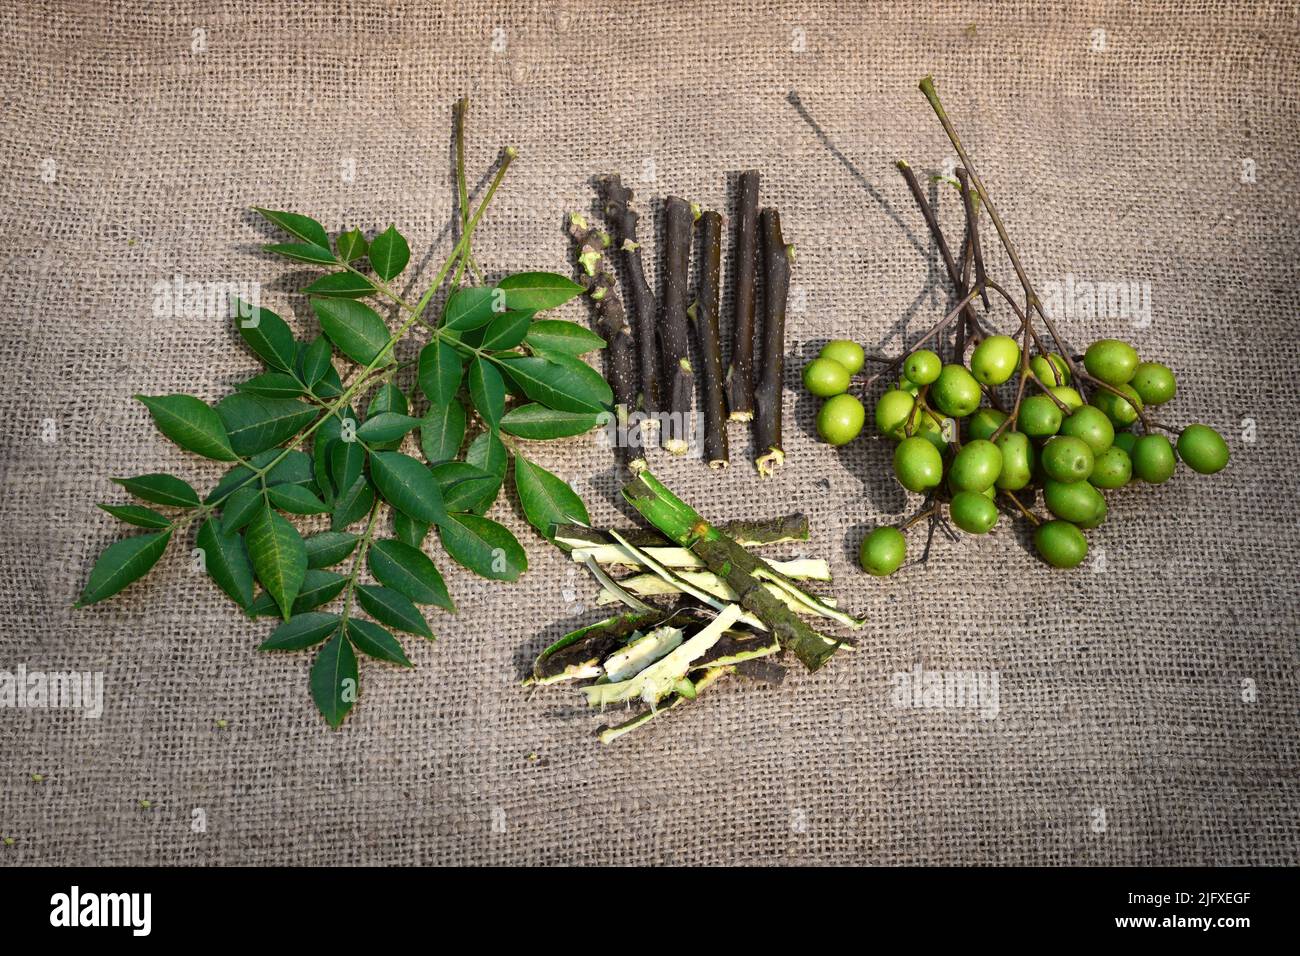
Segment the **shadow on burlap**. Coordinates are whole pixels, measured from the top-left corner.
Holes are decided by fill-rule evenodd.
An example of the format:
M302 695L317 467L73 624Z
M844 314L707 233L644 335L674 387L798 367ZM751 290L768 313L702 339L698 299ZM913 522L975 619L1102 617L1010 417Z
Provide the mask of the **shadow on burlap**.
M1 668L103 671L106 713L95 721L64 711L0 710L0 862L23 863L1267 863L1298 862L1295 503L1297 170L1294 156L1300 41L1293 3L1214 13L1205 5L1089 5L1086 14L1024 6L849 11L837 4L588 5L474 4L446 12L401 4L229 4L7 6L0 14L4 392ZM570 269L562 214L589 207L592 174L622 170L646 208L670 191L725 209L728 173L755 166L797 249L786 404L788 465L776 481L758 482L738 430L729 472L654 458L657 473L715 519L806 510L815 533L806 550L832 559L836 595L871 619L858 652L776 688L728 679L692 705L605 749L571 693L520 691L518 663L571 623L592 620L591 587L530 531L505 498L492 512L526 542L533 567L516 586L481 583L441 558L461 613L436 618L437 644L408 641L414 672L363 662L361 702L340 732L327 730L307 696L308 654L258 654L267 623L249 623L189 568L184 541L142 585L91 611L69 610L95 555L122 530L93 503L125 499L107 477L166 469L208 487L220 471L158 439L133 394L188 391L213 401L257 367L220 321L154 316L153 287L161 281L262 281L264 303L310 330L295 268L266 257L245 209L254 204L311 212L330 228L401 226L416 249L449 247L448 107L461 91L472 95L469 162L481 171L507 142L521 151L474 247L488 270ZM915 83L931 70L1037 280L1148 283L1150 316L1074 313L1061 321L1074 345L1116 334L1181 372L1179 399L1162 417L1220 427L1235 455L1227 472L1117 493L1091 548L1105 560L1065 573L1041 565L1008 522L986 538L937 543L931 561L882 583L855 572L850 559L864 528L914 509L889 478L887 449L865 439L838 453L812 439L814 404L797 393L798 366L829 336L897 350L900 316L914 336L941 315L946 299L930 243L892 163L902 156L927 173L943 168L951 152ZM998 716L894 706L894 674L921 667L998 673ZM581 439L535 449L538 463L576 481L598 524L623 523L610 453Z

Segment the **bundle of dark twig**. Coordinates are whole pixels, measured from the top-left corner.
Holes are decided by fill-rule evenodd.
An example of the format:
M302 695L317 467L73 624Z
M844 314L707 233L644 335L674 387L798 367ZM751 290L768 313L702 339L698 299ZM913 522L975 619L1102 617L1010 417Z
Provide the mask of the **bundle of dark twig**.
M608 345L607 372L614 394L622 454L634 468L645 466L645 449L657 443L673 455L684 455L696 448L714 469L729 464L728 421L753 422L755 462L761 475L768 476L785 460L780 429L786 305L793 249L784 242L778 211L758 208L758 172L741 173L735 241L733 343L730 365L723 369L720 324L723 216L670 195L664 205L664 245L660 271L662 295L657 298L647 279L632 191L615 175L602 180L602 206L609 232L591 228L581 216L571 216L571 233L578 246L578 257ZM698 356L702 401L699 429L693 437L696 361ZM606 251L617 250L622 263L623 300L615 292L614 268ZM698 227L699 272L691 298L692 244ZM756 321L759 274L763 277L761 329ZM762 338L759 369L755 381L755 339Z

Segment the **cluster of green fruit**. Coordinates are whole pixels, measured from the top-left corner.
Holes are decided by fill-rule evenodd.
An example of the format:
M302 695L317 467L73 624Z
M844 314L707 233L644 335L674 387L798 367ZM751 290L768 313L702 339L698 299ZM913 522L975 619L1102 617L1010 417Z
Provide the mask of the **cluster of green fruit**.
M882 395L875 407L875 425L881 434L898 442L893 459L894 474L907 490L946 497L952 522L967 533L986 534L998 521L997 492L1003 491L1023 510L1014 493L1033 485L1042 486L1044 503L1055 519L1039 523L1034 537L1037 550L1048 563L1065 569L1079 565L1088 553L1082 529L1096 528L1108 514L1104 491L1123 487L1133 479L1160 484L1173 475L1179 457L1196 472L1210 474L1225 468L1230 453L1222 437L1208 425L1190 425L1179 433L1176 448L1163 434L1131 432L1143 409L1170 401L1176 393L1175 375L1163 364L1142 361L1129 344L1111 338L1094 342L1083 355L1086 373L1097 381L1087 405L1071 382L1070 365L1057 353L1035 355L1028 370L1046 392L1024 397L1014 420L996 408L981 405L985 392L1008 382L1022 366L1021 349L1014 339L998 334L981 340L972 352L969 365L943 364L936 352L922 348L905 357L898 386ZM843 445L859 435L866 417L861 402L845 390L865 359L861 348L850 341L830 342L804 370L804 384L812 394L828 398L817 416L818 433L830 444ZM877 527L863 540L860 557L863 568L874 575L892 574L905 559L906 541L899 527ZM958 421L965 420L965 440L958 443Z

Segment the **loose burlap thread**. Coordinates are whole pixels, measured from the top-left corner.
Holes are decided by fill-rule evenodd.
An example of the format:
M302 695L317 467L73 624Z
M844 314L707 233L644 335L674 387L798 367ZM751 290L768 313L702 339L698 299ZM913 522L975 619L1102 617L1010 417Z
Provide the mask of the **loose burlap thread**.
M1300 840L1297 787L1295 498L1297 172L1294 155L1300 44L1296 4L887 5L733 3L284 5L232 3L4 4L0 20L4 377L0 667L103 672L106 710L97 721L61 710L0 709L0 861L7 864L790 863L1295 864ZM461 92L471 95L469 162L478 175L506 143L520 154L474 243L490 275L526 268L571 270L563 214L592 207L591 176L621 171L648 215L670 191L726 213L734 171L755 167L797 253L789 324L785 469L768 482L754 475L747 434L733 430L729 471L652 455L655 472L713 519L806 511L814 538L798 551L830 559L838 598L870 619L857 652L774 687L727 678L700 699L606 749L572 692L520 690L524 663L558 633L597 616L591 583L533 533L506 497L492 512L525 541L532 567L515 586L477 581L435 550L461 611L435 617L436 644L408 640L413 672L363 662L361 702L340 731L327 729L306 693L310 655L257 653L269 623L248 621L191 569L185 539L145 582L93 610L69 610L97 553L124 530L93 504L125 499L107 477L165 469L209 487L220 471L159 439L133 394L187 391L214 401L258 367L221 320L154 314L159 281L252 281L301 334L314 330L299 269L258 251L270 234L247 211L252 204L309 212L331 228L400 226L417 252L450 250L449 106ZM928 563L879 582L853 569L861 534L916 508L891 479L887 446L864 438L838 452L814 440L815 402L798 390L799 367L829 337L849 337L892 353L940 316L949 298L932 245L892 163L902 157L927 174L945 169L953 153L915 84L930 71L1036 280L1148 283L1150 316L1075 312L1060 321L1072 344L1118 335L1179 372L1179 396L1165 418L1214 424L1233 447L1227 472L1117 492L1085 566L1067 573L1044 567L1009 519L985 538L937 539ZM534 448L535 460L576 483L598 524L629 524L610 452L586 438ZM924 669L997 672L998 714L895 706L895 674ZM958 205L938 186L944 222L956 236ZM989 254L994 274L1013 279L1004 256ZM562 317L589 321L579 302Z

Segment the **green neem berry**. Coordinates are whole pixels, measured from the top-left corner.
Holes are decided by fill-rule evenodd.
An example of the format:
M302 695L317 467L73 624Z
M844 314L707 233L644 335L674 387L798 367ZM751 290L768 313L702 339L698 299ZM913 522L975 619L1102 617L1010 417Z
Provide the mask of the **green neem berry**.
M1081 406L1064 419L1060 430L1060 434L1078 438L1086 442L1095 455L1102 453L1114 443L1115 433L1113 425L1102 411L1092 406Z
M970 418L967 423L968 440L983 439L991 439L993 435L1007 418L1007 414L992 408L985 407L977 410Z
M909 490L918 493L926 491L939 485L943 475L943 463L941 454L929 440L919 436L913 436L903 440L896 448L893 460L895 474L902 485Z
M1151 362L1142 362L1138 366L1130 383L1146 405L1158 405L1169 401L1176 396L1176 380L1171 370L1163 364Z
M897 389L907 392L913 396L918 396L921 387L911 381L904 375L899 375Z
M860 401L853 395L841 394L828 399L819 411L817 418L817 431L825 441L833 445L843 445L857 437L861 430L865 420L865 411Z
M974 534L983 534L988 532L998 521L998 508L983 492L959 491L952 499L950 506L950 515L954 524L964 531Z
M1132 474L1132 464L1128 454L1116 443L1096 457L1093 470L1088 480L1097 488L1112 489L1121 487L1128 483Z
M1044 385L1049 387L1069 385L1071 379L1068 365L1059 353L1050 353L1046 355L1034 356L1030 362L1030 369Z
M1114 339L1102 339L1091 344L1085 353L1084 364L1090 374L1103 381L1116 386L1128 383L1133 377L1139 362L1138 354L1129 343Z
M1140 480L1155 484L1162 483L1172 476L1176 467L1176 459L1173 446L1164 435L1146 434L1137 439L1132 456L1132 464L1133 474Z
M820 357L807 364L803 372L803 384L811 394L821 397L830 397L842 394L848 389L850 381L850 372L838 362L830 358Z
M1018 368L1021 357L1020 349L1013 338L1003 335L995 335L984 339L975 347L970 360L970 369L976 380L985 385L998 386L1009 380Z
M920 349L909 355L903 365L903 373L908 380L919 386L933 383L939 378L942 368L942 363L937 353L928 349Z
M1084 404L1081 394L1074 388L1069 386L1053 386L1049 390L1054 397L1068 408L1072 410L1082 407Z
M996 482L996 487L1004 490L1015 491L1025 487L1031 481L1034 468L1034 450L1027 435L1018 431L1006 431L995 441L1002 454L1002 467Z
M1115 432L1114 445L1120 448L1127 454L1131 456L1138 437L1135 433L1126 430L1122 431L1118 430Z
M1089 445L1080 438L1062 435L1058 435L1050 439L1040 453L1044 472L1051 479L1064 483L1083 481L1089 477L1094 466L1094 454Z
M1087 527L1105 516L1107 508L1104 497L1094 486L1087 482L1063 483L1049 478L1044 481L1044 502L1051 513L1057 517L1077 525Z
M938 419L933 412L918 406L912 417L912 431L913 435L922 437L929 441L941 454L947 451L948 444L944 436L944 427L943 420ZM955 423L949 427L955 428Z
M856 343L848 340L831 340L819 351L819 356L837 362L852 375L862 370L865 362L865 354L863 348Z
M1123 393L1123 397L1107 389L1101 388L1094 390L1090 403L1101 410L1118 429L1132 424L1137 420L1139 411L1143 406L1141 398L1131 386L1123 384L1116 387L1119 392Z
M981 492L993 486L1001 470L1002 464L1002 455L997 445L985 439L975 439L964 444L951 463L949 470L950 485L956 491L968 491Z
M899 529L891 526L882 526L874 529L864 538L860 547L859 559L862 569L875 576L886 576L893 573L904 561L906 554L906 539Z
M1229 449L1221 435L1211 427L1201 424L1194 424L1186 427L1179 436L1177 443L1178 454L1191 469L1202 474L1213 474L1223 469L1229 461Z
M1030 437L1044 437L1056 434L1061 426L1063 418L1061 410L1050 397L1043 395L1035 395L1023 399L1018 418L1017 427Z
M978 382L964 366L953 364L943 366L938 378L932 383L928 395L933 405L946 415L956 418L963 418L972 413L978 408L982 397L982 393Z
M1035 546L1041 556L1052 566L1066 569L1078 566L1084 559L1087 553L1087 543L1081 531L1075 526L1064 520L1053 520L1040 525L1034 533Z
M898 440L905 437L905 429L915 406L915 399L904 390L891 390L884 393L877 402L874 412L875 425L880 434Z

